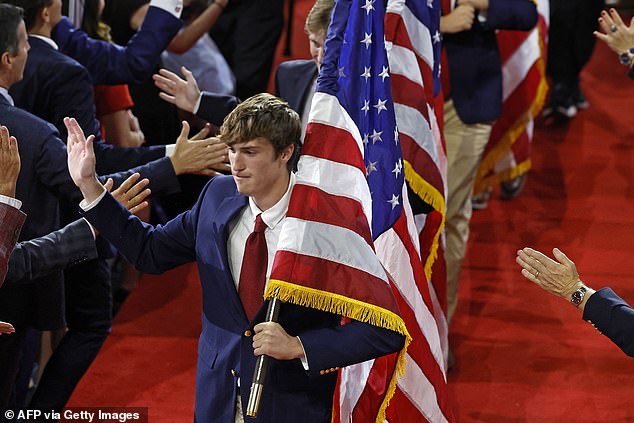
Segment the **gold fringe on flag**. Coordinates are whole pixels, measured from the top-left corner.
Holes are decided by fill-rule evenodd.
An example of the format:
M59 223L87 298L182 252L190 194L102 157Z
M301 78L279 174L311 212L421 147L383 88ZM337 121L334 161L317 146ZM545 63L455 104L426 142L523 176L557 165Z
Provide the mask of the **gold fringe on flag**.
M405 374L406 367L405 354L412 339L402 318L396 314L386 309L341 295L303 286L280 280L270 279L264 297L268 299L275 297L284 302L289 302L296 305L303 306L343 316L379 327L391 330L405 336L405 343L397 358L396 368L390 382L377 416L376 423L384 423L387 407L395 392L398 378Z
M428 255L424 264L424 270L428 281L431 281L432 268L438 255L438 248L440 236L445 224L445 202L444 195L420 176L414 169L412 165L404 159L404 164L405 178L410 187L424 202L428 204L442 215L442 220L435 235Z

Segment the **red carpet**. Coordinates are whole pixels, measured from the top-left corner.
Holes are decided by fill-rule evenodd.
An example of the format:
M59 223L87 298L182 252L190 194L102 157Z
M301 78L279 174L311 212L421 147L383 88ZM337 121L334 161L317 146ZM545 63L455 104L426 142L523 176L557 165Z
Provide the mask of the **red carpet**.
M513 258L517 249L527 245L547 251L558 245L575 261L583 279L594 288L609 285L634 304L634 217L634 128L631 117L634 106L634 82L627 79L615 56L599 45L581 81L592 108L579 114L567 127L537 127L533 165L524 193L512 202L492 201L488 209L475 214L470 245L462 277L460 305L449 337L458 361L449 378L459 422L634 422L634 362L580 318L580 314L569 304L544 292L521 277ZM151 423L192 422L197 338L200 325L200 292L195 268L187 265L159 277L145 277L118 314L112 334L72 398L69 406L149 406ZM308 58L302 24L309 1L297 1L295 25L295 53Z

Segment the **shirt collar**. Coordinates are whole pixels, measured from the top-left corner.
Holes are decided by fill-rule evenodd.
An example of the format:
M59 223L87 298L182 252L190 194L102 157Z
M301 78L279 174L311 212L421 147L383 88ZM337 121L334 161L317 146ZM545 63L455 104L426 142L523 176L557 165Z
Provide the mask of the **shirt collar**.
M295 174L291 171L288 188L285 193L279 201L273 206L264 212L259 209L252 197L249 197L249 205L252 215L254 222L258 214L262 214L262 219L269 229L274 229L286 215L293 186L295 185L296 179Z
M14 102L12 98L9 94L7 89L3 87L0 87L0 95L6 99L11 105L12 106L14 106Z
M55 49L55 50L59 50L59 48L57 44L51 38L36 34L29 34L29 37L31 37L39 39L45 42Z

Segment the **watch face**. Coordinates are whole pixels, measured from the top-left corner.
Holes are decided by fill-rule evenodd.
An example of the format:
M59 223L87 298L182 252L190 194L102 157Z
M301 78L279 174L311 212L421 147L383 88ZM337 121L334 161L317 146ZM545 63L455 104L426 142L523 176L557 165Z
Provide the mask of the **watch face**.
M582 293L578 290L574 292L571 297L571 302L576 305L580 304L583 298Z

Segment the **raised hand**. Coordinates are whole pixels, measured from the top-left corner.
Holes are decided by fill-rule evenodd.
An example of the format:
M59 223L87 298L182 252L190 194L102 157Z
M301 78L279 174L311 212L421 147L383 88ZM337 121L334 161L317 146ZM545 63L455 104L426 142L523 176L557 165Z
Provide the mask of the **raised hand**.
M616 10L612 8L609 12L602 11L599 19L599 23L604 33L597 31L593 34L600 40L606 43L615 53L620 54L628 52L629 49L634 48L634 19L633 17L630 23L630 27L626 26L622 19Z
M158 74L154 74L153 78L156 86L162 91L159 95L162 99L170 103L174 104L181 109L194 114L194 108L201 94L196 81L193 75L188 69L183 66L180 70L186 79L183 79L171 71L164 69L160 69Z
M553 253L556 261L548 257L542 253L531 248L525 248L517 252L516 262L522 267L522 275L526 278L552 294L560 296L570 300L570 295L582 284L574 262L569 259L566 255L557 248L553 249Z
M219 139L215 137L205 138L209 130L207 126L192 138L188 138L190 128L187 122L183 120L181 133L176 141L174 154L170 158L176 174L192 173L213 176L217 175L221 172L229 171L231 167L227 164L228 158L228 147Z
M64 118L64 123L68 131L67 146L69 172L75 184L78 186L87 202L90 203L100 196L104 188L97 178L95 167L96 165L96 160L93 147L94 136L92 134L86 139L83 131L77 122L74 118Z
M0 195L11 197L15 197L15 192L17 180L20 170L21 165L16 137L10 136L8 128L4 126L0 126Z
M109 191L115 199L131 212L136 215L141 211L148 207L149 203L145 201L151 193L151 189L147 188L149 181L146 177L139 181L140 175L139 173L134 173L123 182L116 190L112 191L113 181L110 177L104 185L105 189Z

